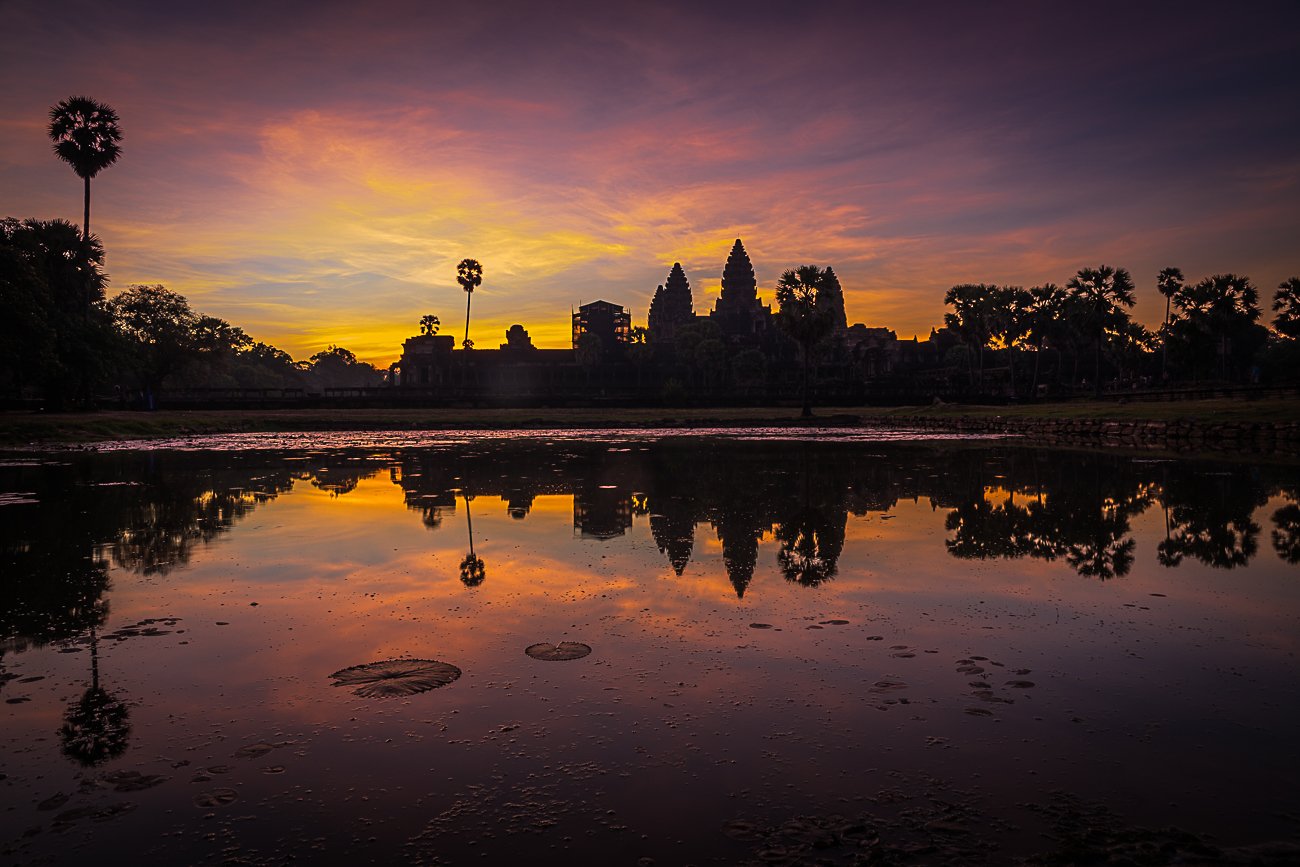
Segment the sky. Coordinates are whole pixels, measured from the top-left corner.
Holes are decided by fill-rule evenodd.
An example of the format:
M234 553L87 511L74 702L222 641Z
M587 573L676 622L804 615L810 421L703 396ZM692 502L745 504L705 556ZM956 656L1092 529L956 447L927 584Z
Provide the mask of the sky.
M0 0L0 216L81 221L81 181L52 154L46 131L50 105L81 94L115 107L124 131L122 159L93 180L91 228L104 243L111 290L157 282L300 359L336 343L381 366L394 361L426 312L440 316L445 333L463 336L465 296L455 280L455 264L467 256L483 262L483 285L473 294L470 333L478 347L496 347L516 321L543 347L569 346L571 307L600 298L624 305L644 325L651 294L678 260L691 280L697 313L712 309L730 245L743 238L767 303L782 271L803 264L833 265L844 286L849 320L922 337L942 321L944 291L955 283L1062 284L1080 268L1105 264L1130 269L1138 288L1137 318L1155 326L1164 314L1154 275L1172 264L1194 279L1225 271L1250 275L1265 298L1300 266L1300 3L815 2L572 3L228 2L217 4Z

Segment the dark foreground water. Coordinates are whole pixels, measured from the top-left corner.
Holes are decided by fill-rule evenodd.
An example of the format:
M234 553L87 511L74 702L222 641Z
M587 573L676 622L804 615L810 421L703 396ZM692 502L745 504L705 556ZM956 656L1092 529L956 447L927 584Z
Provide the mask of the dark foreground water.
M207 439L201 449L12 455L0 462L0 861L7 863L679 864L1296 863L1300 858L1300 467L1239 462L1166 461L985 442L772 441L759 436L638 438L610 434L408 440L386 435Z

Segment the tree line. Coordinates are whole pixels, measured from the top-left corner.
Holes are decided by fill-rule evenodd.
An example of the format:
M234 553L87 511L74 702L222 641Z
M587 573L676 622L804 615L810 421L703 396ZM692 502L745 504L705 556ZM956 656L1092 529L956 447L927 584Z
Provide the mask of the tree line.
M971 384L977 393L985 391L986 355L995 354L1006 364L1001 384L1015 397L1027 386L1030 394L1038 394L1047 360L1053 385L1078 386L1084 377L1099 396L1108 383L1120 386L1204 381L1257 382L1264 378L1293 378L1300 365L1300 276L1280 283L1272 298L1273 331L1261 324L1260 292L1248 278L1237 274L1218 274L1188 283L1180 269L1169 266L1158 273L1155 285L1166 301L1165 321L1153 332L1132 319L1129 311L1135 304L1135 285L1127 269L1104 266L1080 269L1063 287L1050 283L1030 288L979 283L955 285L945 294L945 325L959 336L966 351ZM1017 368L1017 358L1027 356L1027 364Z
M300 389L317 392L325 388L374 386L383 383L382 373L343 347L331 346L305 361L294 361L287 352L250 337L243 329L220 318L195 311L185 297L160 285L130 285L111 299L106 297L102 246L66 221L0 219L0 307L8 314L0 319L0 393L15 397L39 395L50 409L88 405L111 389L123 403L152 407L164 383L172 388Z

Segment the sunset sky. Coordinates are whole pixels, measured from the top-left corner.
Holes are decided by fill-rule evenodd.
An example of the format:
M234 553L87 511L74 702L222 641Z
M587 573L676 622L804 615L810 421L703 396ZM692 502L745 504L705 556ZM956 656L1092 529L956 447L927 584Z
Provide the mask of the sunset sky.
M568 346L570 307L599 297L631 307L634 324L644 324L650 296L675 260L683 262L701 313L713 307L726 254L737 236L745 239L765 302L782 270L806 263L834 266L845 286L849 320L923 336L942 319L942 293L955 282L1063 283L1080 267L1105 263L1130 269L1138 286L1138 318L1153 325L1164 312L1153 282L1159 268L1176 264L1192 279L1227 270L1250 275L1268 298L1279 281L1300 272L1300 3L871 3L536 3L231 2L208 4L0 1L0 216L81 219L81 181L53 156L45 130L51 104L81 94L112 105L122 117L124 157L92 182L92 228L105 243L111 286L158 282L301 359L335 342L378 364L392 362L424 313L437 313L448 333L461 334L466 298L455 282L455 263L469 255L484 263L484 286L474 294L471 335L480 347L496 347L510 323L521 322L540 346Z

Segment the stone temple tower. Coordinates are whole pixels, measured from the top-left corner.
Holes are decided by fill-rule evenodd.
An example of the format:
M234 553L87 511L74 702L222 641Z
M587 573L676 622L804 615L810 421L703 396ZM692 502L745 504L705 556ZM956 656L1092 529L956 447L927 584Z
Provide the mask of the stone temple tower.
M665 284L658 287L652 299L648 316L648 324L651 341L672 340L676 330L694 320L693 304L690 285L680 263L674 263Z
M727 336L744 336L764 333L770 325L771 309L758 302L755 272L741 239L737 239L729 255L723 272L721 294L710 317Z

